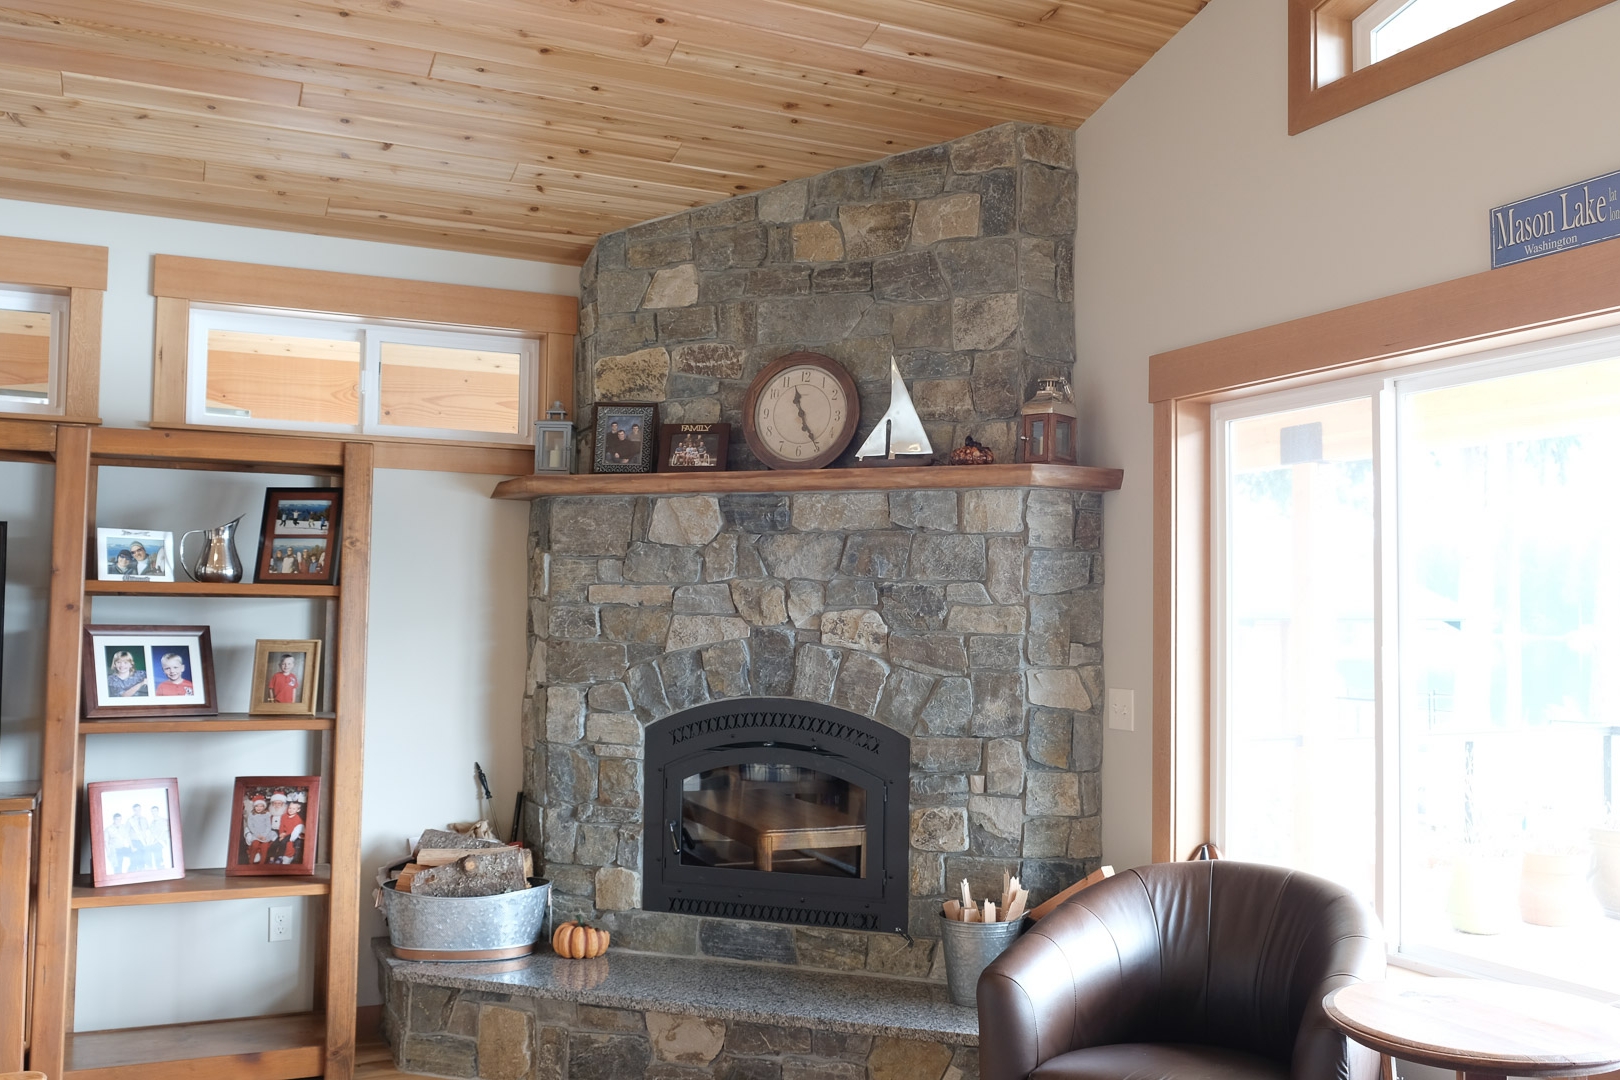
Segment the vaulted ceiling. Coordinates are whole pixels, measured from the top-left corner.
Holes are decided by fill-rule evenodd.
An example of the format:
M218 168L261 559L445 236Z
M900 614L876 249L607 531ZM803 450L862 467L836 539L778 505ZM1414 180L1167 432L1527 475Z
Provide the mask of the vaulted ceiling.
M1011 119L1076 127L1203 6L1204 0L334 0L23 0L25 7L0 7L0 196L567 262L582 262L598 235L666 213L963 135Z

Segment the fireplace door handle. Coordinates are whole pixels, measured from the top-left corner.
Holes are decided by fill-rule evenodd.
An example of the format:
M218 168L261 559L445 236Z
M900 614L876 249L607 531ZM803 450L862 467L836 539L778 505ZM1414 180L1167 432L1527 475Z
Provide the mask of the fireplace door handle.
M679 839L676 833L676 827L675 822L671 820L666 823L670 836L672 853L678 856L681 852Z

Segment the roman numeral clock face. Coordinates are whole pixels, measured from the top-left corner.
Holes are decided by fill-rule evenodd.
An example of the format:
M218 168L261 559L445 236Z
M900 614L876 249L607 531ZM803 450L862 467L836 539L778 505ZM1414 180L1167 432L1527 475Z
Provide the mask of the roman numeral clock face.
M859 403L851 377L835 360L819 354L801 352L782 357L765 368L751 384L744 407L744 434L749 445L759 459L773 469L819 468L833 461L850 442L859 421Z

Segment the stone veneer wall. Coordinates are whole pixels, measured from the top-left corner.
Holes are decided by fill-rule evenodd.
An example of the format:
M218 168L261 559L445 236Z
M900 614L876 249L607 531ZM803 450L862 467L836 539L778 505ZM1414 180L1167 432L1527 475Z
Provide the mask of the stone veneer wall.
M532 520L530 696L525 727L527 838L540 848L559 912L600 917L622 948L941 978L937 915L947 892L968 877L977 895L999 893L1003 871L1021 875L1038 900L1095 869L1100 854L1101 668L1101 496L1047 488L835 494L548 498L535 501ZM752 695L785 696L834 704L877 720L912 738L909 892L913 946L896 936L641 912L643 726L704 701ZM972 776L984 778L983 794L970 791Z
M582 269L576 415L589 424L592 402L660 402L663 422L727 421L734 425L731 468L759 467L741 435L741 407L749 380L779 355L805 348L831 355L851 372L859 392L863 421L841 464L846 464L889 405L889 357L894 354L939 458L972 434L1006 462L1013 462L1015 416L1039 377L1070 376L1074 362L1071 259L1077 207L1071 131L1008 123L964 138L684 212L602 237Z

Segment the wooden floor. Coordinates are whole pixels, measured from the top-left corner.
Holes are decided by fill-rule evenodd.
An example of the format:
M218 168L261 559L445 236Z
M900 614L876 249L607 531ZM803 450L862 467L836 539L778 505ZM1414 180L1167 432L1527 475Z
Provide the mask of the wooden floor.
M381 1041L359 1042L356 1047L356 1067L353 1080L391 1080L395 1078L413 1076L395 1069L390 1048Z

